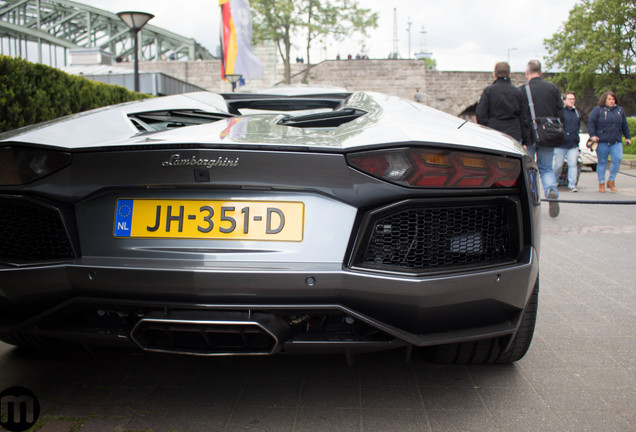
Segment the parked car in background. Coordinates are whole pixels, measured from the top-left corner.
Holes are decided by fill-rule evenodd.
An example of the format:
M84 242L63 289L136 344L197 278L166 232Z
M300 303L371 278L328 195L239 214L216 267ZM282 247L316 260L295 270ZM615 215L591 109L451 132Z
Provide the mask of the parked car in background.
M597 162L598 162L597 156L595 150L596 146L591 143L588 144L589 138L588 130L586 124L581 123L580 139L579 145L581 166L588 167L593 171L596 171Z
M65 348L67 343L106 347L117 346L150 352L205 356L292 353L357 352L414 347L441 363L508 363L522 358L531 344L537 310L539 286L540 207L537 167L518 142L505 135L404 99L375 93L311 93L278 94L221 94L201 93L155 98L91 111L0 135L0 340L19 346Z

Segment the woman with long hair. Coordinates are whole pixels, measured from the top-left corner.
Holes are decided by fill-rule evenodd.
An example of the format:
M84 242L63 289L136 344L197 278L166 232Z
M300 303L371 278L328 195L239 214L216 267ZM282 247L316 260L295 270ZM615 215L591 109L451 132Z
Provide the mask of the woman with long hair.
M597 172L599 183L599 192L605 192L605 175L608 159L611 155L611 163L609 169L609 177L607 183L607 187L614 192L618 190L615 185L615 179L621 164L623 152L622 137L625 136L625 145L629 146L631 143L631 137L624 110L618 105L618 101L615 93L610 91L603 93L599 100L598 106L593 109L590 115L588 123L589 134L592 140L598 143L596 150L598 159L597 168Z

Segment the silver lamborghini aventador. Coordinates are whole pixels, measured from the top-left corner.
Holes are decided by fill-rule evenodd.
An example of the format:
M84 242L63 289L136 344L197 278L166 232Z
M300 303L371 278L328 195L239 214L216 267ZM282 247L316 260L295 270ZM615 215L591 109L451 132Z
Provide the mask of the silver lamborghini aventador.
M526 353L532 340L538 299L539 207L536 166L519 144L510 137L401 98L374 93L279 93L229 94L196 93L150 99L90 111L0 135L0 340L19 346L61 348L74 344L203 356L342 351L346 353L412 347L443 363L487 363L516 361Z

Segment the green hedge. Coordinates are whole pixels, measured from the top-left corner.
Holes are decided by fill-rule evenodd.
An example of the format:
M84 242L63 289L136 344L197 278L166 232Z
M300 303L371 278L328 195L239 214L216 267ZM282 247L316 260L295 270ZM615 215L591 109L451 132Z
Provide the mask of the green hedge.
M623 143L623 149L625 154L636 154L636 118L632 117L628 118L627 117L627 121L630 132L632 139L632 145L630 146L625 146ZM623 141L624 143L624 138Z
M0 132L6 131L75 113L113 104L150 97L148 95L132 92L123 87L92 81L82 77L68 74L58 69L45 65L32 63L25 60L0 55Z

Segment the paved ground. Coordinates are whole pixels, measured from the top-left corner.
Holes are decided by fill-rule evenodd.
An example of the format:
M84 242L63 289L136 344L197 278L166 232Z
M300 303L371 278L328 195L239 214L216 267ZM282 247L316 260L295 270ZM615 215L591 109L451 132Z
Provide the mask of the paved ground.
M0 343L0 390L14 384L28 387L39 396L43 412L39 432L100 431L389 431L636 431L636 270L636 206L561 204L561 216L551 220L544 205L539 317L535 339L527 356L514 365L478 367L441 367L419 359L405 364L402 351L360 356L353 367L347 366L343 357L292 357L207 359L174 357L117 356L106 359L81 356L51 358L29 356ZM578 194L562 192L562 198L617 200L636 200L636 177L620 176L617 180L620 193L598 194L595 173L583 172Z

